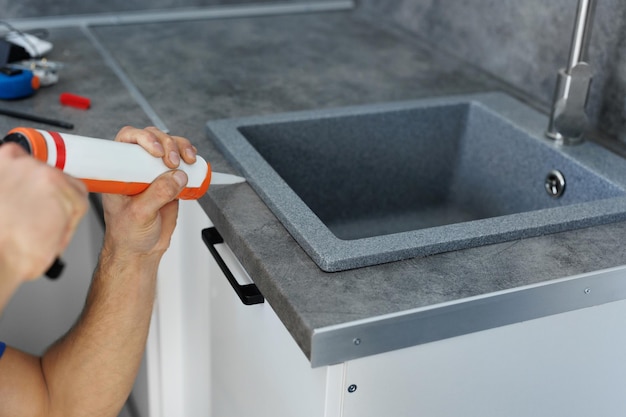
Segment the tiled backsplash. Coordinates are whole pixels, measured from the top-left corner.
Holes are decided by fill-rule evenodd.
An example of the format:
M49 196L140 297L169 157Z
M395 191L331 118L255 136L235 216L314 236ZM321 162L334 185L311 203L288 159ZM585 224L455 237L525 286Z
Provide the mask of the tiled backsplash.
M358 4L380 20L380 16L388 16L392 23L413 32L426 41L456 55L498 77L538 101L543 107L550 108L558 69L566 66L578 0L531 0L509 1L485 0L460 1L456 0L398 0L394 1L362 0ZM588 109L593 124L601 130L626 142L626 3L622 0L597 0L588 60L594 70L594 75Z

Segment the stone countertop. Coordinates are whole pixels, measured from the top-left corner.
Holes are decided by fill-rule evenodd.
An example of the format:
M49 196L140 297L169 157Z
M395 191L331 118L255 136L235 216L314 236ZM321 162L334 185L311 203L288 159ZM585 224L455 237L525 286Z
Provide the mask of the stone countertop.
M69 28L50 30L50 40L55 47L48 56L48 60L62 63L64 67L59 70L59 82L51 86L40 88L33 96L16 100L0 101L0 107L12 110L65 121L74 124L74 129L66 129L4 116L0 116L0 128L4 133L17 126L26 126L100 138L113 139L120 128L126 125L151 125L150 120L123 84L110 69L81 29L73 27ZM87 111L61 105L59 101L60 93L68 92L90 98L92 106Z
M441 54L404 34L360 18L356 11L315 14L101 27L91 29L173 133L190 138L216 171L236 173L203 132L206 120L399 100L502 89L498 82L447 55ZM324 273L314 264L248 184L212 187L199 202L307 357L312 357L312 339L317 332L331 327L511 289L626 264L626 252L617 250L626 230L625 222L334 273ZM54 109L46 114L77 122L76 133L111 136L124 124L142 125L150 123L99 58L72 29L50 31L54 39L65 44L55 54L75 48L99 77L75 79L79 66L67 67L72 80L41 93L35 98ZM93 109L76 119L72 110L57 108L52 99L67 87L94 99ZM26 102L14 104L29 109L31 105Z
M452 57L439 53L404 34L360 18L355 11L314 14L201 21L183 23L101 27L94 31L172 131L192 139L201 153L217 171L235 172L203 132L205 121L212 119L390 101L491 90L501 88L495 81ZM328 327L513 288L605 268L626 264L626 255L613 250L626 228L626 224L611 225L488 246L336 273L325 273L318 268L249 186L249 184L213 188L199 202L308 358L312 357L312 340L316 332Z
M130 2L125 0L111 0L104 2L78 2L71 0L59 0L52 2L43 2L36 0L25 0L18 2L0 2L3 12L3 19L18 19L52 16L80 16L102 14L143 13L153 11L164 12L168 11L173 12L178 12L183 4L187 10L197 11L201 8L212 7L216 8L243 5L275 3L275 0L191 0L174 3L169 0L155 0ZM293 3L304 2L309 0L288 0Z

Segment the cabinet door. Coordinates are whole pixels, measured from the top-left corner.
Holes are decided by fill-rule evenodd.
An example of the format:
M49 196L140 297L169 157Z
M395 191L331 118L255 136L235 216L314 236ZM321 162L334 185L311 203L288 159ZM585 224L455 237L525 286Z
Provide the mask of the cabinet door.
M626 363L623 359L626 351L626 301L620 301L462 336L352 361L346 364L346 383L357 387L354 392L345 396L343 417L416 417L454 416L475 417L505 416L512 417L545 416L587 417L592 416L617 417L626 415Z
M308 417L323 417L325 413L327 368L312 369L308 361L268 303L245 305L241 301L214 260L210 258L210 281L211 379L211 417L247 416L254 417ZM253 283L226 245L220 244L215 247L241 286Z
M180 201L180 205L177 226L170 242L170 247L163 257L159 267L158 278L157 296L152 318L146 353L149 417L194 416L209 416L210 394L210 362L209 295L209 272L207 251L200 237L200 229L211 226L209 219L196 201Z
M255 305L243 305L201 238L202 229L210 226L211 222L197 202L181 201L178 225L169 250L164 257L159 270L158 295L147 348L150 404L150 417L165 417L183 415L187 417L335 417L339 415L340 389L335 389L343 376L343 366L312 369L309 362L267 302ZM226 244L215 244L216 250L236 279L242 284L253 283Z

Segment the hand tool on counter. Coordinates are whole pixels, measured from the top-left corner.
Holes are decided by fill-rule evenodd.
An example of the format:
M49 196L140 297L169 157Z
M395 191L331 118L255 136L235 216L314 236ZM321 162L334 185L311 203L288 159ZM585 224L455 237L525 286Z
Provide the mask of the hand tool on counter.
M40 59L32 59L13 62L7 65L10 68L30 71L39 79L40 87L47 87L56 84L59 80L59 70L64 67L64 64L55 61L51 61L45 58Z
M74 124L64 121L40 116L32 114L14 110L6 108L0 108L0 115L3 115L19 119L27 120L31 121L50 125L67 129L74 129Z
M160 175L172 169L164 164L161 158L154 157L139 145L24 127L13 128L0 142L0 146L4 142L16 142L34 157L83 181L90 192L109 193L132 195L142 192ZM235 175L213 172L209 164L201 156L196 156L196 163L188 164L181 160L178 169L184 171L188 177L188 184L179 195L179 199L197 199L205 194L210 185L223 184L234 184L244 182L244 178Z
M40 81L38 77L34 75L31 71L13 68L4 66L5 67L0 67L0 99L7 100L19 99L33 95L40 88Z

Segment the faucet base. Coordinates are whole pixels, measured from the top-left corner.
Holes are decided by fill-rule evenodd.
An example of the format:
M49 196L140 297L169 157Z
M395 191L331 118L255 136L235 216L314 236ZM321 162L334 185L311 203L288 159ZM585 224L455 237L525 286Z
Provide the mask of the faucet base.
M582 137L588 126L588 120L585 111L585 107L592 78L592 72L590 66L584 62L580 62L568 70L562 68L558 74L552 110L546 136L562 144L568 145L582 142Z
M576 145L584 142L584 136L582 135L575 137L565 136L560 133L556 131L546 131L545 134L547 138L554 140L557 145Z

